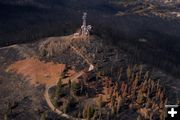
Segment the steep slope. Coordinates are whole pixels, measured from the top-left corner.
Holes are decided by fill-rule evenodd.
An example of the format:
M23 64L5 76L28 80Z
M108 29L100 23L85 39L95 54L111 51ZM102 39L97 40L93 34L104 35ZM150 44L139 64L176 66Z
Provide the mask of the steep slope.
M8 47L2 48L0 49L1 57L0 62L2 66L0 66L1 68L0 76L1 80L0 84L1 88L0 96L4 96L0 100L2 103L6 104L5 101L9 100L10 103L13 110L14 111L10 113L6 113L5 106L1 105L3 111L0 115L0 119L4 117L4 115L8 114L8 117L16 119L27 118L28 115L32 115L36 118L38 119L50 109L46 107L45 99L43 98L43 94L44 88L42 84L51 84L52 79L58 79L58 70L56 68L60 64L67 64L72 66L77 71L81 70L89 66L84 59L75 52L70 46L73 46L82 54L92 62L96 67L95 73L97 72L101 72L105 75L110 76L114 80L118 80L122 81L128 78L121 76L119 79L120 69L126 70L128 65L131 65L129 59L129 54L125 53L123 50L119 50L115 47L109 44L103 42L102 39L96 36L92 36L91 39L69 39L73 37L72 36L56 37L49 37L34 43L20 45L21 49L19 49L19 45ZM166 94L170 103L175 103L177 99L173 99L175 95L177 98L180 94L179 89L180 84L179 82L180 80L169 75L164 73L161 71L148 65L143 64L142 66L144 71L151 71L151 76L155 81L159 80L160 84L167 90ZM33 80L34 73L44 75L51 81L47 82L39 81L32 81L32 83L38 82L40 86L32 86L29 82L29 78ZM32 53L26 52L22 48L31 49L35 51L36 62L32 62L33 58ZM57 44L54 46L53 44L58 42L62 43L66 41L68 43L66 47ZM48 48L44 49L47 53L51 52L52 47L54 52L50 55L46 54L42 54L42 48ZM6 70L11 64L11 68L14 68L14 73ZM54 114L49 118L58 118L52 111L48 114ZM27 108L27 107L31 108L24 114L23 108ZM18 94L21 97L15 99L11 97ZM123 112L121 116L125 118L128 116ZM48 69L49 71L48 73L52 73L49 77L47 74ZM10 83L16 85L12 88ZM25 88L23 86L25 85L30 86ZM51 61L54 62L53 64L48 63ZM56 74L54 78L50 76ZM7 96L5 94L11 94L11 96ZM24 99L28 99L24 104ZM37 107L32 108L30 106L36 106ZM14 87L17 89L13 92ZM13 107L14 103L17 107ZM40 97L35 97L36 94ZM13 115L17 113L20 115ZM124 71L123 74L127 74ZM51 71L50 68L54 69ZM55 65L54 63L59 63ZM132 113L131 115L136 115ZM16 105L15 103L19 103ZM29 104L33 104L29 106Z

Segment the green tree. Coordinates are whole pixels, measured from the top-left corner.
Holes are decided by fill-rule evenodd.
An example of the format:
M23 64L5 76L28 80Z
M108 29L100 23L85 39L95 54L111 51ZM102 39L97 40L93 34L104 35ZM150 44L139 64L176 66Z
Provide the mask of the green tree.
M66 113L69 111L70 105L69 100L65 100L63 104L63 112Z
M94 116L95 111L94 107L89 105L88 107L87 114L87 118L88 120Z
M74 97L77 93L78 89L80 89L80 85L78 83L74 82L72 82L71 85L71 90Z
M55 107L58 107L58 100L60 97L62 93L61 94L62 84L62 78L60 78L56 87L55 95L54 98L53 102Z

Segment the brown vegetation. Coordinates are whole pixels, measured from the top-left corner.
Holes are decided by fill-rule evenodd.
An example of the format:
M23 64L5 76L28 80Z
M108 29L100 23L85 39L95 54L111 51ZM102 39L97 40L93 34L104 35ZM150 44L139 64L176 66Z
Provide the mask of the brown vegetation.
M60 95L56 92L55 96L59 96L57 107L61 109L67 113L76 116L74 117L79 117L88 119L92 118L95 119L99 118L100 119L105 119L110 118L112 119L119 118L120 113L128 109L138 113L139 115L137 119L157 119L164 120L165 116L164 107L167 102L167 98L166 98L164 89L160 86L158 82L156 82L150 78L149 72L144 72L141 66L135 66L133 67L129 66L126 71L127 75L126 74L127 79L125 80L115 81L108 77L101 74L102 73L96 74L96 78L88 78L92 75L80 79L77 83L71 82L67 83L56 88L56 90L61 89Z

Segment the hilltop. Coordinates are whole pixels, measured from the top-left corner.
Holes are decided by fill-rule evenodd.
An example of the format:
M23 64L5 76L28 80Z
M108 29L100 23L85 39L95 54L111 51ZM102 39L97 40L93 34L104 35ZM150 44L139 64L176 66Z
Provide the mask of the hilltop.
M65 66L72 66L67 68L69 72L66 76L72 76L81 71L85 71L89 66L88 62L92 63L95 67L95 70L86 76L78 80L84 79L91 86L98 85L97 80L99 84L106 85L107 77L109 82L112 82L114 88L119 80L119 84L123 84L129 88L131 88L131 86L127 84L128 78L129 77L133 80L132 78L135 74L139 68L143 77L148 71L151 78L150 82L156 82L152 84L155 84L159 81L158 85L169 90L164 93L168 99L168 103L173 103L177 100L173 99L174 95L179 95L179 80L171 76L166 74L159 70L148 65L143 64L139 65L134 65L130 63L129 56L128 54L112 45L105 42L99 37L95 36L91 36L88 38L81 37L75 38L71 34L70 36L56 37L51 37L45 38L33 43L24 44L18 45L19 44L6 47L0 49L1 59L0 57L1 68L0 77L1 97L0 101L3 103L0 107L3 112L0 114L0 118L2 118L7 114L6 109L12 109L12 112L8 113L8 117L16 119L26 119L29 115L33 116L32 119L38 119L44 115L48 116L48 118L57 118L62 117L55 114L48 108L43 95L46 87L53 84L58 81L63 72ZM127 118L127 113L124 112L131 109L126 109L128 101L127 102L121 111L121 118ZM138 117L138 113L144 115L142 108L139 112L132 111L128 116L133 116ZM54 88L50 89L50 96L54 95L53 91L57 91L55 86ZM76 113L78 111L70 113L70 114L77 117ZM65 85L62 89L66 91L68 87ZM97 93L97 99L102 99ZM102 97L103 101L107 102L103 95ZM83 101L87 99L89 98L81 98L82 102ZM103 111L102 113L102 118L105 118ZM132 72L126 74L127 70ZM133 102L134 107L138 107ZM62 99L66 101L66 97ZM39 74L39 77L35 76ZM24 109L29 109L25 111Z

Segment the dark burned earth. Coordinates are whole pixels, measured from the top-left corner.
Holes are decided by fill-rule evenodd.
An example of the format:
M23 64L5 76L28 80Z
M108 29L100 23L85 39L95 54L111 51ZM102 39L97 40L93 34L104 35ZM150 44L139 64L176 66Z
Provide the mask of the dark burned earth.
M45 38L33 43L12 45L7 47L0 48L0 89L1 87L0 96L0 119L9 119L22 120L26 119L30 120L59 119L66 119L51 110L46 102L44 95L45 88L49 85L53 84L58 81L61 82L61 93L56 97L59 85L50 89L51 102L60 110L67 114L77 118L77 117L87 119L130 119L164 119L165 115L163 111L164 109L164 104L174 104L179 102L178 96L180 95L179 88L180 84L179 79L175 78L170 75L165 73L158 69L145 64L131 64L130 55L123 51L106 42L101 38L97 36L91 36L88 38L73 38L73 34L68 36ZM61 78L66 76L68 71L69 71L68 75L84 71L89 68L89 65L86 60L87 60L95 66L94 70L88 73L86 73L75 81L70 82ZM47 72L47 68L51 70ZM76 48L76 51L71 48Z
M3 16L0 20L0 60L0 120L26 120L42 120L67 119L56 113L56 111L51 109L45 97L45 92L49 87L49 100L57 109L70 116L88 119L130 119L143 119L164 120L164 104L174 104L179 103L180 87L179 77L180 73L179 69L180 53L179 49L180 27L179 17L180 17L179 1L151 0L79 0L0 0L0 15ZM80 23L79 18L84 11L88 11L88 23L93 24L93 35L89 39L79 38L73 39L72 33L76 30ZM93 64L95 68L92 72L87 72L89 64ZM77 79L73 79L75 75L82 75ZM63 35L70 35L61 37L48 37L51 36L61 36ZM67 80L72 77L71 81Z

